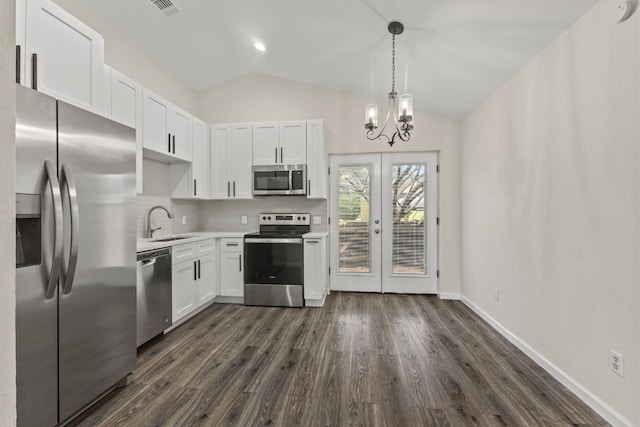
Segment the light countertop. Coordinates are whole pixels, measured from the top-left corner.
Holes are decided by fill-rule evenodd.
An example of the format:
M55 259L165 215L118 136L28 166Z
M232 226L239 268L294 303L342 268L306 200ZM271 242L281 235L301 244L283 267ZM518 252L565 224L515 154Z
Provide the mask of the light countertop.
M176 235L157 236L152 239L147 239L141 238L137 239L137 252L139 252L173 246L188 243L209 239L222 238L242 238L249 231L239 231L235 232L231 231L226 232L197 232L183 233ZM170 241L157 241L157 239L165 239L176 236L185 237L181 239Z
M310 232L303 235L304 240L305 239L314 238L321 238L327 236L328 233L326 231L324 232Z

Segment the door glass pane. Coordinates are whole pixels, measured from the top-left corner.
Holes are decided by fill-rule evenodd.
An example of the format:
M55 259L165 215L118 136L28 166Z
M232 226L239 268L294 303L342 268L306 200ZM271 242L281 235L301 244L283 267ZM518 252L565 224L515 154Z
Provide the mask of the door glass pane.
M393 166L392 180L393 204L392 210L393 214L392 272L398 274L424 274L426 270L425 237L425 164L402 164Z
M339 215L339 273L371 273L371 246L369 216L370 187L371 173L368 166L348 166L339 168L339 199L338 203Z

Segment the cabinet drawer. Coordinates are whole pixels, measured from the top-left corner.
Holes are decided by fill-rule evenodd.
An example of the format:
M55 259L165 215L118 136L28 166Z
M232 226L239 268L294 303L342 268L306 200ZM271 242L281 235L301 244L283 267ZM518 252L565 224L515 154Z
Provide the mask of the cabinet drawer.
M221 250L224 252L243 252L243 238L221 238Z
M191 243L189 244L177 245L173 246L172 251L172 265L183 261L188 260L197 256L197 247L196 243Z
M214 253L215 249L215 242L212 238L211 240L206 240L197 242L197 253L198 257L209 254Z

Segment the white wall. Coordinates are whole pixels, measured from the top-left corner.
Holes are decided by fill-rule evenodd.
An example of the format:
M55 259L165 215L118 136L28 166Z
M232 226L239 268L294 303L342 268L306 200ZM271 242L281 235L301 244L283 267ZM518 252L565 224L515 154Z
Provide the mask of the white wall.
M0 58L4 58L0 63L0 153L0 223L0 292L0 367L0 426L14 426L16 421L15 311L15 153L15 62L8 58L15 58L15 0L0 0Z
M364 108L367 100L344 93L289 80L258 74L250 74L202 93L200 109L203 119L208 123L246 122L307 119L322 118L326 122L328 150L330 154L350 153L420 151L439 151L441 167L440 182L440 211L441 223L440 232L441 270L440 292L458 294L460 290L460 168L459 123L417 112L414 119L415 129L408 143L397 142L392 149L386 143L366 140L364 126ZM379 103L386 106L386 99Z
M616 2L603 0L462 122L463 295L477 308L495 320L590 396L604 414L610 410L610 420L636 425L640 424L640 377L639 218L639 58L638 13L622 24L615 24ZM608 370L608 352L611 347L624 355L624 378ZM499 302L494 300L494 288L500 288Z

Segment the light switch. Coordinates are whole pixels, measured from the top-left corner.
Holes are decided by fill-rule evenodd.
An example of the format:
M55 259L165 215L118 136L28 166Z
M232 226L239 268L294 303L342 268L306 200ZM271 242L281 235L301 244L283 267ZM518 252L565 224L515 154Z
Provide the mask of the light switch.
M313 216L313 221L314 225L317 225L322 224L322 217L320 216Z
M248 217L245 215L244 214L241 218L241 222L244 226L245 225L248 223Z

